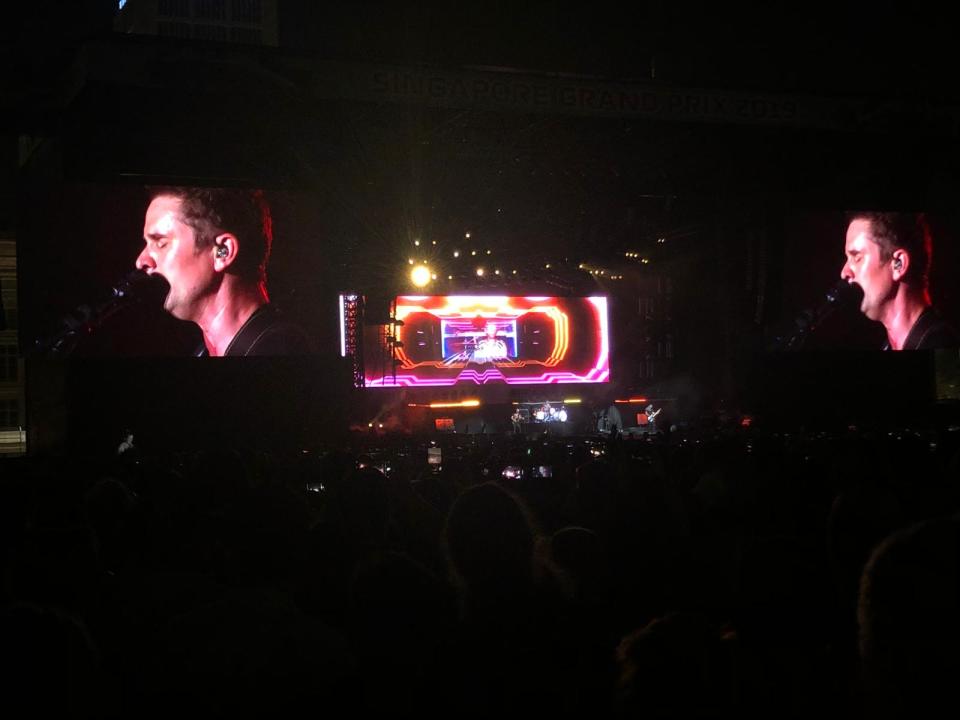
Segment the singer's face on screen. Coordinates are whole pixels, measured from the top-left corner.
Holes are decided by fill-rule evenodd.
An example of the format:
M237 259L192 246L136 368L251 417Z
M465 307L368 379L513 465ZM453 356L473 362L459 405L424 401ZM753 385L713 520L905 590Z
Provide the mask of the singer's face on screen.
M207 298L216 276L214 269L214 248L197 251L195 230L182 221L181 199L169 196L159 196L152 201L146 212L144 228L145 246L135 261L136 267L152 274L156 273L164 277L170 285L170 290L164 302L164 308L178 319L193 320L200 316L204 300Z
M864 294L860 310L871 320L881 320L884 306L896 295L896 284L893 278L892 259L884 260L881 248L872 238L869 220L854 219L847 228L845 247L846 261L841 272L841 278L860 286Z

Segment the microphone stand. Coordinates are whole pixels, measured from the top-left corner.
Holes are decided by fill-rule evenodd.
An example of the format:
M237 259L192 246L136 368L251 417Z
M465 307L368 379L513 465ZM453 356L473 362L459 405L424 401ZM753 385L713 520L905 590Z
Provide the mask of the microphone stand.
M84 304L80 305L72 312L62 317L58 325L60 329L49 336L37 339L33 346L33 352L55 356L67 356L73 353L84 339L93 335L117 314L136 304L150 304L161 301L169 290L169 286L165 279L158 275L151 275L139 270L129 273L115 284L108 299L94 305Z
M819 325L839 307L846 304L854 295L852 287L846 280L839 280L824 294L822 302L814 308L805 309L795 318L793 327L788 331L776 337L771 345L770 349L776 351L789 351L801 349L809 336Z

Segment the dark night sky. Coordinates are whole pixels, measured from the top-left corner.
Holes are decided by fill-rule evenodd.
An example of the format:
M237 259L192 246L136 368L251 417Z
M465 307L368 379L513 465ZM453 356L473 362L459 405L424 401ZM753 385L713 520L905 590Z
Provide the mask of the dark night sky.
M510 0L471 3L378 1L323 3L310 0L279 0L281 44L289 49L322 57L447 65L487 65L556 72L582 73L611 78L649 78L652 60L659 79L682 84L827 92L918 92L954 96L951 28L935 3L898 0L785 3L758 2L712 3L683 0L650 0L628 3L515 2ZM109 30L117 0L61 0L54 2L12 4L6 11L0 42L13 43L31 54Z
M834 92L928 90L952 93L949 30L939 13L921 3L896 1L831 3L713 3L667 0L627 3L498 2L474 3L412 3L378 2L351 3L340 8L327 3L281 1L283 39L288 46L327 56L456 65L489 65L597 75L612 78L649 78L652 60L658 78L682 84Z

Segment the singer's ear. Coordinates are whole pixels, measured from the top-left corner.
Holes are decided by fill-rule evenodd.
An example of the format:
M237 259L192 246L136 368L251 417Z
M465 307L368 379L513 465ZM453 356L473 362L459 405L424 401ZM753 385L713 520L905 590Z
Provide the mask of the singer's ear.
M900 280L905 276L909 268L909 253L903 249L896 249L892 255L892 272L894 280Z
M219 235L214 239L214 243L212 251L215 271L221 272L227 269L234 261L239 251L239 244L236 236L231 233L224 233Z

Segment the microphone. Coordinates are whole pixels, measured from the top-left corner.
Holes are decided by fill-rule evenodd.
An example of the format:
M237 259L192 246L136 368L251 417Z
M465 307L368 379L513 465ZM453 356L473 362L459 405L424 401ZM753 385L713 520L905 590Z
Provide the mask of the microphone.
M830 315L838 308L846 305L854 299L857 294L856 287L844 279L835 282L833 286L824 294L822 303L814 310L812 317L812 326L808 329L813 330L817 324Z
M168 282L159 274L149 274L140 270L133 270L112 285L109 298L94 305L82 304L73 311L61 318L57 329L48 337L37 339L34 344L34 351L56 355L70 355L84 338L95 333L109 320L120 312L137 305L149 307L156 306L162 303L170 289Z
M114 285L112 289L114 299L120 299L137 301L149 306L161 303L165 298L170 289L168 282L160 274L149 274L141 270L135 270L130 272Z
M853 284L844 279L840 279L828 290L825 296L828 305L832 308L829 312L846 303L853 299L856 293Z
M853 285L843 278L833 284L823 295L820 304L813 308L804 309L795 319L793 327L788 331L774 338L771 350L795 350L800 349L810 334L830 315L838 308L846 305L855 298L857 294Z

